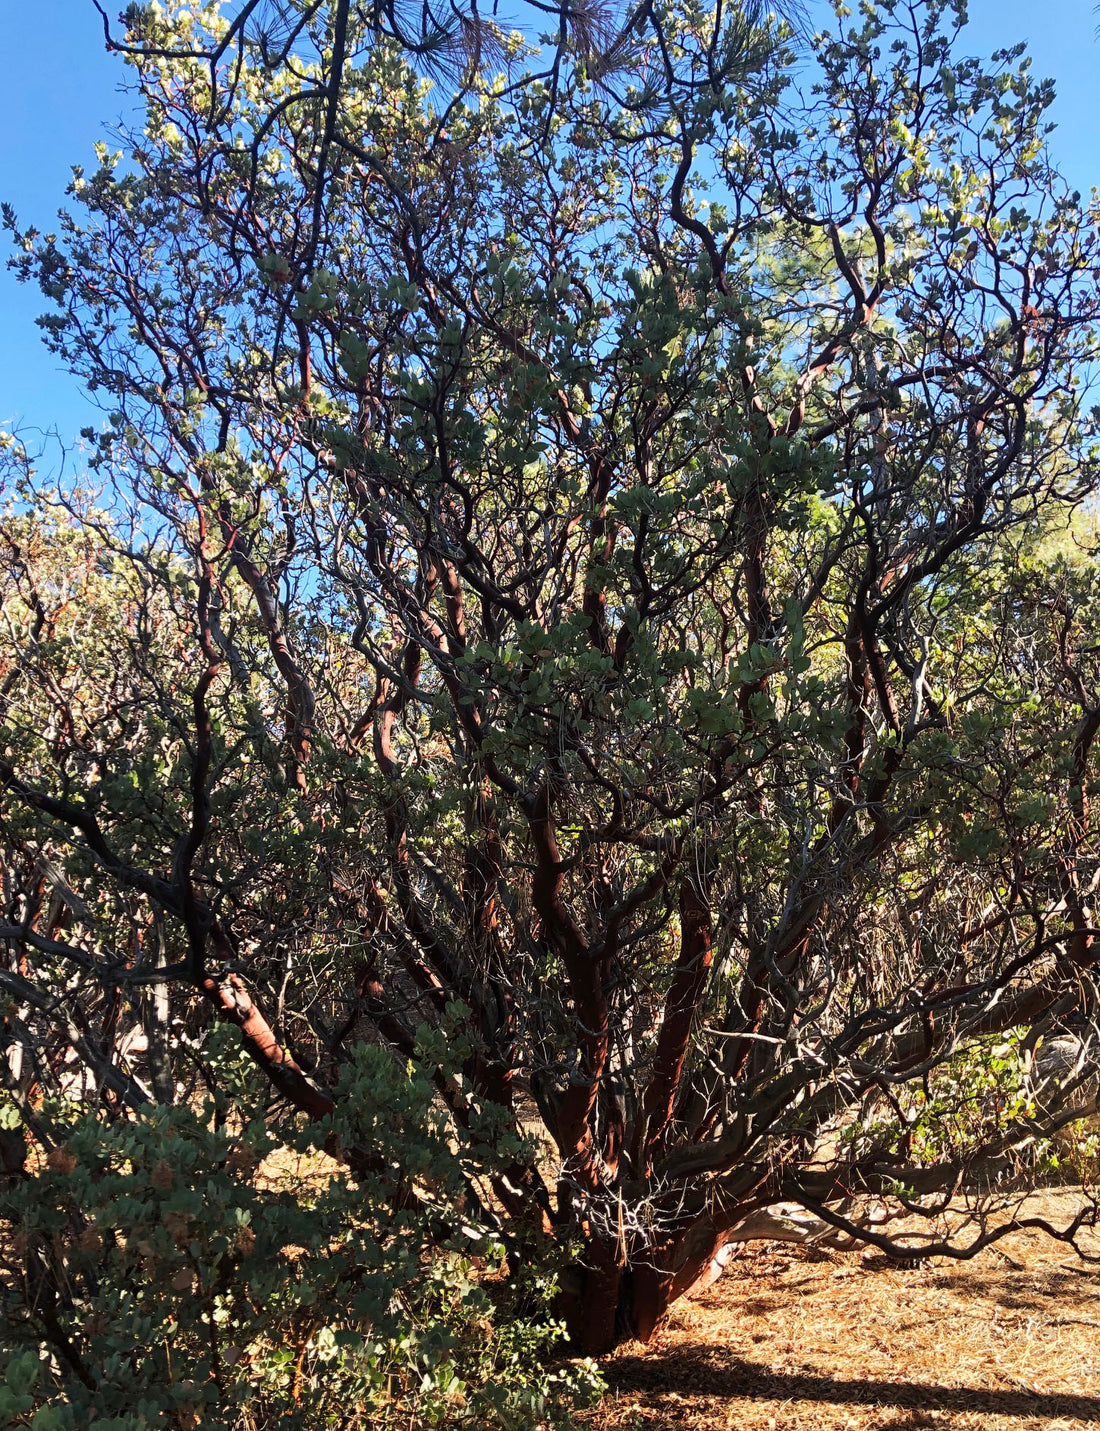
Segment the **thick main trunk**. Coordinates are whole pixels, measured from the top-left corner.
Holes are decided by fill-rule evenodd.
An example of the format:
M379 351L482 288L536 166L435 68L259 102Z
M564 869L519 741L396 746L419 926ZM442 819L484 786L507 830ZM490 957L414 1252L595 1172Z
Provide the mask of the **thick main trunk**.
M585 1248L584 1263L571 1269L559 1304L573 1344L585 1355L603 1356L622 1343L633 1340L648 1344L675 1301L712 1276L715 1258L729 1234L720 1231L709 1218L701 1218L665 1247L639 1248L633 1257L625 1260L620 1246L610 1240L591 1240Z

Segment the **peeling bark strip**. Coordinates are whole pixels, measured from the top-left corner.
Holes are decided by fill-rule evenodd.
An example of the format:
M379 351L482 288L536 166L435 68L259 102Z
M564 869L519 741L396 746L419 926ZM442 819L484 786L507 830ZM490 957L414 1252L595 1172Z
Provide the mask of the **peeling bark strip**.
M280 1044L270 1025L258 1009L244 983L237 974L229 974L221 981L207 975L199 988L221 1017L238 1026L246 1050L274 1087L298 1108L317 1120L322 1120L335 1112L334 1100L309 1078L294 1059Z

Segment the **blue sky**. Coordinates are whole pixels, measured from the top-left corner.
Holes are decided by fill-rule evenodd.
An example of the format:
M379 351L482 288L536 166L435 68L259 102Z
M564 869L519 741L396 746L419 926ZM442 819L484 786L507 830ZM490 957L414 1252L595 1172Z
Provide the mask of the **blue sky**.
M90 0L38 0L38 4L8 4L5 16L5 83L0 92L0 130L7 138L0 150L0 198L14 205L21 221L48 230L63 198L72 163L93 164L93 145L125 111L126 98L117 91L124 67L104 53L101 22ZM966 49L981 54L1025 39L1033 53L1036 73L1054 77L1058 89L1052 150L1069 181L1086 192L1100 181L1100 43L1096 38L1097 17L1092 0L971 0ZM42 346L34 321L45 305L35 291L17 284L11 274L0 268L0 427L16 426L29 437L55 428L68 447L82 425L98 424L98 413Z

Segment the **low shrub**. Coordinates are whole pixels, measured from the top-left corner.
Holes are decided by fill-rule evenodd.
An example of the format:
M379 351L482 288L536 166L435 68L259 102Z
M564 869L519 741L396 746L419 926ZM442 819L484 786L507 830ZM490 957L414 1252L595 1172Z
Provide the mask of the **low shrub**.
M200 1109L153 1107L125 1119L54 1109L70 1125L38 1171L0 1193L5 1221L0 1423L46 1431L147 1431L163 1428L306 1428L535 1427L567 1424L570 1406L599 1390L594 1365L561 1362L562 1331L550 1314L555 1277L535 1267L509 1274L500 1242L471 1195L472 1148L484 1163L489 1142L483 1134L460 1134L440 1113L425 1072L398 1066L384 1050L363 1046L345 1080L334 1122L298 1130L282 1147L314 1155L326 1144L352 1151L351 1168L330 1162L319 1176L299 1182L269 1173L280 1142L255 1108L246 1122L228 1123L217 1099Z

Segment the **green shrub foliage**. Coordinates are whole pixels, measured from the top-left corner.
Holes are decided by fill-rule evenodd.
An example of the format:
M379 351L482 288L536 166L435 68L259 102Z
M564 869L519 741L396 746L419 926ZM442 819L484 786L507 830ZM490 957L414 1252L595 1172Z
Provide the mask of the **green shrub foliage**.
M461 1136L438 1111L429 1077L414 1065L402 1068L381 1047L359 1046L335 1119L281 1142L260 1116L226 1121L224 1093L199 1110L160 1107L114 1122L91 1113L76 1116L39 1171L3 1194L10 1243L4 1254L6 1364L0 1389L0 1423L45 1431L144 1431L155 1428L482 1427L527 1428L566 1423L570 1404L597 1390L591 1363L555 1366L562 1331L549 1314L555 1287L552 1276L524 1268L512 1276L468 1174L469 1131ZM325 1145L340 1150L352 1169L320 1156ZM475 1130L483 1167L489 1155L483 1128Z
M1086 1072L1051 1070L1044 1056L1044 1040L1029 1040L1025 1029L1014 1029L1004 1037L973 1040L889 1099L868 1100L867 1108L838 1133L838 1141L854 1152L877 1143L918 1168L928 1168L950 1159L965 1161L975 1146L988 1152L978 1181L995 1182L1009 1189L1023 1188L1030 1181L1067 1184L1095 1189L1100 1182L1100 1139L1090 1063L1083 1062ZM1058 1116L1049 1118L1050 1106L1058 1107Z

